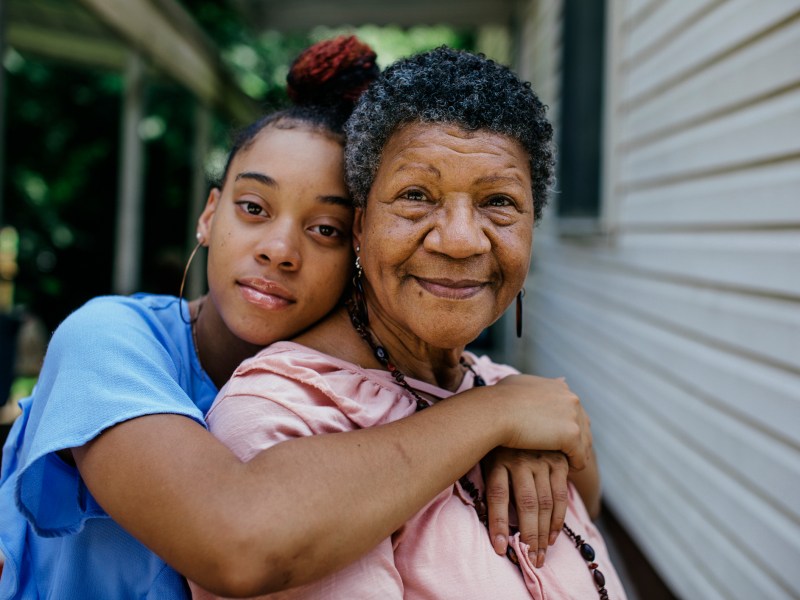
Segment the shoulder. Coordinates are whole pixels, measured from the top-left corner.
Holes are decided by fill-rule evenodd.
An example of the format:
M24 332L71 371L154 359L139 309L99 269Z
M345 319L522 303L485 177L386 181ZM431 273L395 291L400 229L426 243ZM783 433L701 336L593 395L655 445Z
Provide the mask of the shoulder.
M55 331L56 334L90 332L117 332L121 326L135 325L164 326L180 318L179 300L171 296L158 296L141 294L132 296L100 296L92 299L68 315Z
M465 358L472 363L474 370L481 375L488 385L492 385L507 376L519 374L519 370L509 365L494 362L491 358L486 355L478 356L470 352L465 352Z
M57 328L50 340L40 376L40 384L49 384L69 396L67 385L78 385L84 392L90 383L100 390L118 389L121 385L130 390L137 389L149 396L183 396L192 386L192 362L193 354L189 324L181 319L179 299L169 296L138 295L134 296L103 296L91 300L68 316Z
M180 300L171 296L159 296L142 294L133 296L102 296L94 298L68 315L53 333L51 344L57 346L65 343L72 347L82 344L92 344L107 339L125 340L129 341L149 339L154 341L159 340L162 346L168 340L173 340L189 329L187 324L182 322L180 312Z
M279 342L266 348L241 364L221 391L209 415L220 411L227 402L227 410L234 410L233 405L243 402L243 398L274 404L298 414L320 410L341 413L359 427L369 427L388 420L395 420L409 413L405 404L397 401L402 395L395 384L381 372L374 371L293 342Z

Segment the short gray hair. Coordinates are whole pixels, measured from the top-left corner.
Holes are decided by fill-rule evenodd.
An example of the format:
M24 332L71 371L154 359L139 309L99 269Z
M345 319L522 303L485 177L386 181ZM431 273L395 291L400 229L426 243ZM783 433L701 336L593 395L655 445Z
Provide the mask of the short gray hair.
M540 218L553 177L552 128L545 115L546 108L532 90L530 83L521 81L510 69L481 55L443 47L400 60L388 67L360 98L353 113L345 126L346 141L345 162L347 182L356 206L364 207L379 166L383 149L391 135L402 126L414 122L452 124L469 131L486 130L511 137L520 143L528 155L530 163L535 221Z

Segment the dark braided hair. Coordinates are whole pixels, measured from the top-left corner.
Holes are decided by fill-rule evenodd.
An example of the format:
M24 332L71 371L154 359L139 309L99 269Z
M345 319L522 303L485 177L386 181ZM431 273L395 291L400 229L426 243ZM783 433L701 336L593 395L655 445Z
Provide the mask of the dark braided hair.
M511 137L520 143L529 157L534 201L534 219L538 221L547 199L547 191L553 178L552 128L545 115L545 107L531 89L530 83L521 81L510 69L480 55L441 46L434 50L399 60L385 70L360 98L345 128L347 139L345 154L346 180L357 206L366 206L366 200L379 166L383 149L392 134L404 125L415 122L452 124L469 131L486 130Z
M305 50L293 61L287 76L287 92L293 103L290 107L270 113L236 133L221 179L215 186L221 187L225 180L232 161L239 152L248 148L262 130L268 127L279 129L307 128L312 131L325 134L344 144L344 124L352 112L356 101L379 73L375 53L370 47L353 36L341 36L316 43Z

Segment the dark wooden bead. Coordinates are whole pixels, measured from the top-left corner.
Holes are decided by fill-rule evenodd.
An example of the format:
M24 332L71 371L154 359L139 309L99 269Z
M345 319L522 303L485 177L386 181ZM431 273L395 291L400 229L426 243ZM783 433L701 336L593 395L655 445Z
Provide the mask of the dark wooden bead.
M605 578L601 571L597 570L594 570L593 575L594 580L597 585L601 588L604 587L605 583Z
M587 562L592 562L595 557L595 552L592 546L587 543L583 543L579 549L582 556Z

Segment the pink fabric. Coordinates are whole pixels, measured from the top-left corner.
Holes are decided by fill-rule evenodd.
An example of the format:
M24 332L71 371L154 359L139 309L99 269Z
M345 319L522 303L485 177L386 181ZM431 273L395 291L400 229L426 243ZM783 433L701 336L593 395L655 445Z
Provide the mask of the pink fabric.
M456 484L443 491L390 538L354 564L318 582L267 597L271 598L398 598L415 599L454 598L484 600L489 598L520 599L583 599L599 597L585 561L564 533L548 551L545 566L537 570L527 559L526 547L517 539L511 541L523 561L520 569L493 551L485 526L478 519L468 493ZM245 461L269 446L295 437L365 428L396 420L415 412L415 400L384 371L366 370L291 342L278 342L242 364L219 394L207 417L211 431ZM602 540L577 493L571 488L566 523L594 547L611 600L626 598ZM490 385L517 370L474 356L476 370ZM411 386L442 399L453 393L409 378ZM470 473L470 479L482 490L481 471L477 465ZM473 387L472 375L468 373L460 389ZM195 598L213 598L192 585Z

